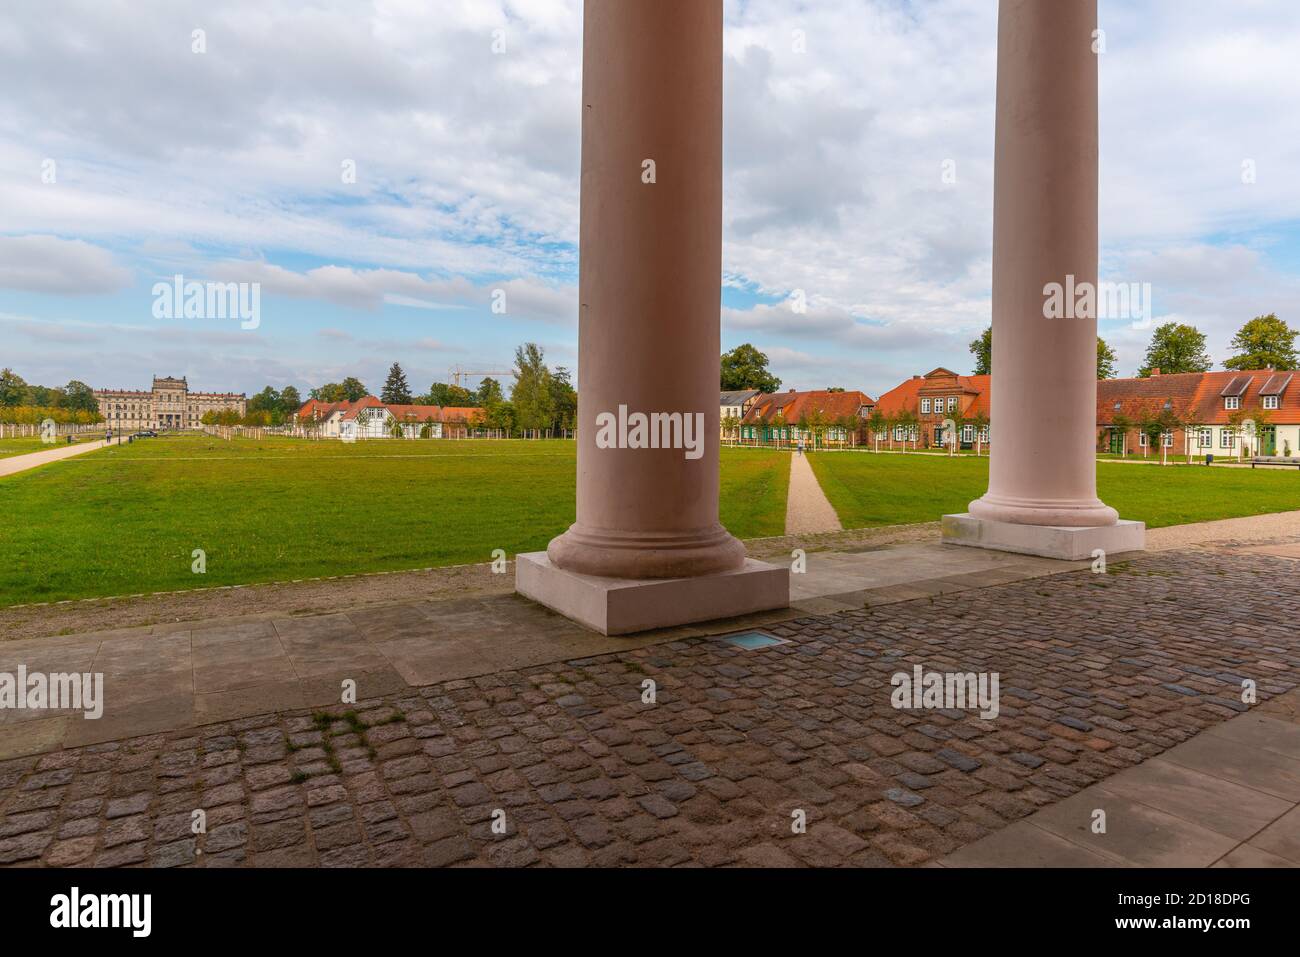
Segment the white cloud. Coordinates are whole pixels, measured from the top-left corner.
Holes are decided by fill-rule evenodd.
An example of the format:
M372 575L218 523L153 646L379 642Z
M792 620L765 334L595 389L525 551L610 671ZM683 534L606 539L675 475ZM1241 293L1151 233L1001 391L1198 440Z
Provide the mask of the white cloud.
M466 312L459 330L439 326L436 342L479 350L484 332L470 317L496 287L507 290L508 317L555 324L555 350L572 355L576 319L582 0L244 0L215 6L198 0L64 0L57 31L39 3L10 5L0 35L0 229L60 244L51 255L0 266L0 285L32 291L112 291L129 281L126 260L142 272L261 280L267 293L366 311L383 306ZM727 311L724 326L789 361L788 381L819 385L822 355L831 355L870 392L939 364L968 370L967 344L990 320L996 5L988 0L726 0L725 269L730 282L769 298L804 290L811 308L797 319L776 306ZM1101 57L1103 277L1156 283L1157 309L1202 323L1220 353L1231 324L1294 302L1294 281L1272 254L1295 239L1300 207L1300 119L1294 73L1300 54L1300 23L1289 0L1101 0L1109 51ZM1133 366L1131 331L1116 330L1122 365ZM198 24L207 31L208 53L191 53L190 32ZM58 160L58 183L40 182L45 158ZM345 350L349 343L324 333L319 348ZM1244 160L1255 162L1257 182L1241 182ZM342 182L343 161L355 162L356 183ZM493 54L493 30L505 30L505 51ZM940 180L949 160L957 182Z
M226 261L212 265L208 272L218 281L259 283L263 295L269 294L331 302L352 308L374 310L386 303L432 310L491 309L495 301L501 301L506 314L517 318L550 322L572 322L576 317L576 290L571 287L554 287L530 280L511 280L507 282L476 285L465 279L431 280L410 272L388 269L360 269L332 264L298 273L263 261Z
M0 287L33 292L64 295L91 295L115 292L129 285L131 277L130 271L117 263L110 252L80 240L67 240L47 235L23 235L19 236L0 236Z

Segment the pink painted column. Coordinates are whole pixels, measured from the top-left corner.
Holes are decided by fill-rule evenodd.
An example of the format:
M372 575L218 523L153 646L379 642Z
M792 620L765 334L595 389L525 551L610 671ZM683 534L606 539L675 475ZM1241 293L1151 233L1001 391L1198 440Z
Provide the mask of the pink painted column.
M678 578L732 571L744 565L744 547L719 524L719 392L722 172L723 0L585 0L581 206L577 522L549 545L547 557L559 570L613 578ZM598 448L598 416L619 413L621 406L629 413L703 414L702 455L689 459L682 448Z
M1116 525L1118 513L1098 500L1096 488L1096 318L1045 318L1045 286L1098 282L1098 59L1092 48L1097 22L1097 0L1000 0L996 119L993 284L992 442L989 493L969 506L974 518L1022 525L1092 527Z

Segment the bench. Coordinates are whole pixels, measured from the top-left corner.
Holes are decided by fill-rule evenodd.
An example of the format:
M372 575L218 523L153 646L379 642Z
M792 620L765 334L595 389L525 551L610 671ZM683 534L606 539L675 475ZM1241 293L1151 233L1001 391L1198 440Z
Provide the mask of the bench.
M1293 457L1269 456L1257 456L1252 458L1251 463L1253 469L1260 465L1273 466L1291 466L1300 468L1300 458Z

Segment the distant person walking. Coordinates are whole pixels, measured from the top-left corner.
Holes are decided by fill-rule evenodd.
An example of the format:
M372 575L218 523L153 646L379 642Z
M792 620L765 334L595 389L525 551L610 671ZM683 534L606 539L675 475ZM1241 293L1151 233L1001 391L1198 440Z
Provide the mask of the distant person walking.
M800 437L797 443L797 455L804 455L804 439Z

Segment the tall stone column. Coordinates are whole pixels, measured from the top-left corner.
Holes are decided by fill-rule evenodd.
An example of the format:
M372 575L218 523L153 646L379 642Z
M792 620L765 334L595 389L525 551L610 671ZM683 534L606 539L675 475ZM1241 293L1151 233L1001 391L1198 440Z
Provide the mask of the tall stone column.
M519 556L517 590L607 633L620 633L788 605L788 572L745 559L744 547L719 524L719 385L722 200L723 0L585 0L581 201L577 522L541 555Z
M1142 524L1119 521L1117 512L1098 499L1096 485L1096 365L1099 195L1098 56L1093 47L1097 25L1097 0L1000 0L998 34L992 311L993 347L989 493L970 505L969 515L945 517L944 540L1060 557L1085 558L1095 549L1124 551L1142 548ZM1059 290L1058 311L1048 307L1054 290ZM1092 306L1082 293L1091 287Z

